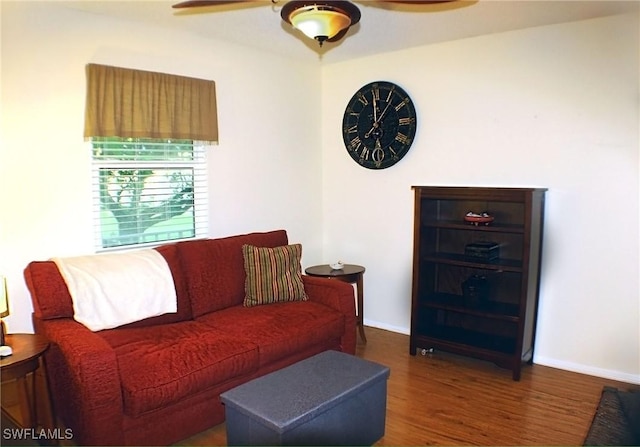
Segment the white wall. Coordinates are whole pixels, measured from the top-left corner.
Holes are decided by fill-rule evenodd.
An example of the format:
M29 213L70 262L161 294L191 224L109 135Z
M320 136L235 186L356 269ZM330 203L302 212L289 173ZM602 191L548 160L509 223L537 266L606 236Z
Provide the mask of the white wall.
M517 31L409 49L383 55L329 65L323 68L323 189L325 258L365 265L365 324L408 333L410 325L413 197L411 185L535 186L548 188L540 308L535 362L640 384L639 213L639 119L638 100L639 62L638 15L628 15ZM414 99L419 119L417 135L409 154L395 166L381 171L364 170L350 159L341 139L341 121L347 101L360 86L376 80L392 81L403 87Z
M21 273L29 261L92 252L90 180L90 153L83 141L85 82L85 64L92 62L213 79L217 82L220 143L209 151L211 206L210 233L212 237L281 228L287 229L291 241L302 242L304 261L306 265L321 262L321 208L317 201L321 194L321 150L319 126L309 125L319 120L320 95L316 87L321 81L317 64L306 65L243 47L207 41L197 37L101 16L65 9L53 2L2 2L2 50L0 184L0 271L8 277L11 313L7 320L8 332L31 332L31 302Z

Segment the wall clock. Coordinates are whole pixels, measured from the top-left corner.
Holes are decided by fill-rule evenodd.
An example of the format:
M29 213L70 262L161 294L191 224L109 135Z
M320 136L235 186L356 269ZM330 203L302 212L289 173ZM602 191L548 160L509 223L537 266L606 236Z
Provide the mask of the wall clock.
M343 118L342 131L344 144L351 158L363 167L370 169L383 169L392 166L402 159L408 152L413 142L416 130L416 113L414 105L408 94L400 87L393 83L385 81L377 81L368 84L359 89L348 102Z

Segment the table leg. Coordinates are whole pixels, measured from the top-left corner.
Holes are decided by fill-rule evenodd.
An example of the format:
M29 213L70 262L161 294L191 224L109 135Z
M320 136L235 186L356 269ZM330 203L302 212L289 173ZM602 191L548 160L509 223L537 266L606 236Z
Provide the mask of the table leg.
M51 428L55 429L57 426L53 405L51 401L49 381L46 372L46 361L45 357L40 357L40 364L36 377L36 386L38 386L38 391L36 395L36 417L43 420L36 422L41 422L43 427ZM57 445L59 443L56 442L51 444ZM37 400L37 396L41 396L41 398Z
M363 321L364 314L363 291L363 274L359 274L357 278L356 284L357 288L357 301L358 311L357 322L361 339L366 345L367 340L365 335Z
M34 406L32 396L28 388L29 387L26 376L23 376L16 379L16 384L18 395L18 402L19 400L23 427L34 427ZM31 373L32 379L33 377L33 373Z

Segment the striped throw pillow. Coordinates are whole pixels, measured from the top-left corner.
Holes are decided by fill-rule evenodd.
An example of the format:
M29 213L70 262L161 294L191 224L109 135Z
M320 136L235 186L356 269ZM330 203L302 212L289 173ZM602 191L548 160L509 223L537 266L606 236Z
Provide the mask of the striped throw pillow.
M247 245L242 246L246 274L244 307L249 307L264 304L293 301L307 301L307 296L304 290L301 273L301 243L272 248Z

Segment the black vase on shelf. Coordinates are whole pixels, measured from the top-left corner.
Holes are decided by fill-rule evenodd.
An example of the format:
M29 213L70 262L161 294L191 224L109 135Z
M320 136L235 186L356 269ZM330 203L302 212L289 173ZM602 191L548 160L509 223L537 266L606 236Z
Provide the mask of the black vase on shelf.
M472 275L462 282L462 290L466 305L470 307L482 307L487 304L489 297L490 290L489 281L485 275Z

